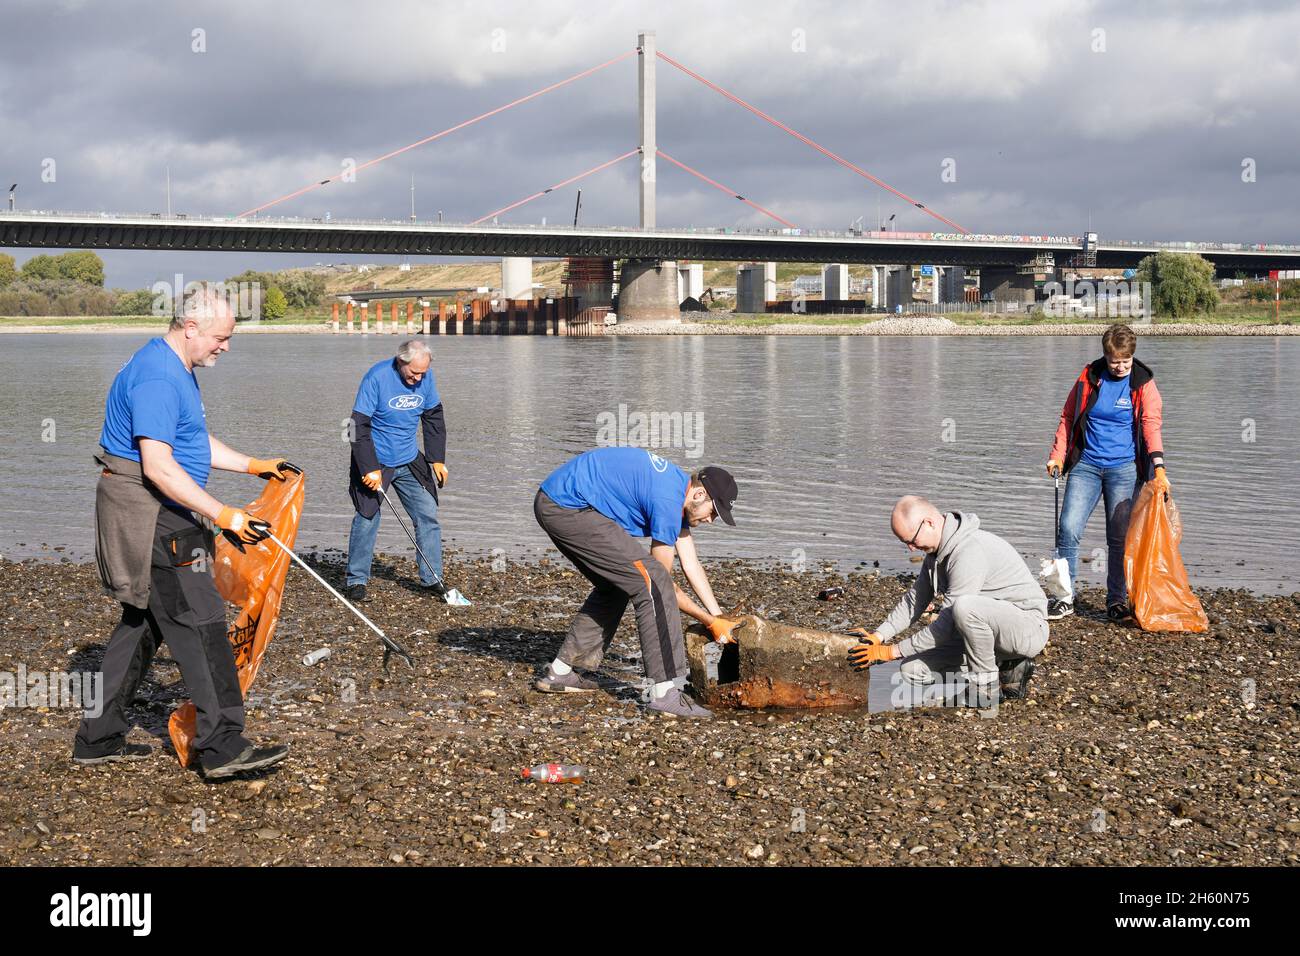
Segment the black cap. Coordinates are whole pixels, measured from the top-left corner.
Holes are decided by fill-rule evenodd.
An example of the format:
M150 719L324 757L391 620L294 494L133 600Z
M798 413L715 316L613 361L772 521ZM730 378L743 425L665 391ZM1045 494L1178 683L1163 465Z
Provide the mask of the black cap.
M725 523L734 527L736 523L732 515L732 508L738 494L737 484L730 473L718 466L708 466L698 472L697 478L712 500L716 511Z

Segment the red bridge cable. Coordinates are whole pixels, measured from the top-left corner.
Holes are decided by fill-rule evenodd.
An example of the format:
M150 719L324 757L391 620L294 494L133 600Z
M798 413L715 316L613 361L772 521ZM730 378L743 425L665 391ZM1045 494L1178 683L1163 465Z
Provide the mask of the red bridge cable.
M656 50L656 55L661 59L771 124L791 135L836 162L906 201L920 210L957 230L962 233L968 233L968 230L925 206L925 205L789 127L735 95L713 83L662 52Z
M639 49L632 49L612 59L494 109L359 165L353 171L359 171L410 150L428 143L571 83L637 54ZM241 213L235 218L243 218L341 179L344 174L340 173L325 179L315 182L295 191Z
M730 195L760 212L790 228L798 228L794 224L739 194L734 190L719 183L667 154L660 149L656 149L657 155L720 190Z
M619 156L529 196L479 218L473 221L470 225L477 225L494 217L514 209L533 200L611 166L640 152L639 148L635 148Z

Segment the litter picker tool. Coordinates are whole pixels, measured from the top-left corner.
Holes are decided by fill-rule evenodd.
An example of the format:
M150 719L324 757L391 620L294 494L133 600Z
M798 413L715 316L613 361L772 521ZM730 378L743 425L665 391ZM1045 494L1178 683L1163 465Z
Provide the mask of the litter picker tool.
M399 644L388 636L365 615L319 575L316 571L307 564L291 549L272 533L268 537L284 551L301 567L305 570L377 634L384 648L382 666L387 672L390 656L396 655L405 661L409 666L414 667L414 662L410 654Z
M1054 543L1059 533L1060 493L1060 476L1058 471L1054 476L1055 492L1055 518L1053 527Z
M1060 507L1060 475L1058 471L1053 474L1055 489L1055 501L1053 533L1053 558L1042 561L1039 577L1040 583L1050 596L1062 601L1072 604L1074 599L1073 584L1069 571L1069 562L1061 556L1056 544L1059 539Z
M472 603L457 589L447 589L445 584L433 569L433 565L423 553L412 531L402 519L400 514L387 495L385 490L381 485L379 489L380 495L388 505L395 518L403 528L414 547L419 558L434 576L436 582L443 590L445 604L456 606L468 606Z

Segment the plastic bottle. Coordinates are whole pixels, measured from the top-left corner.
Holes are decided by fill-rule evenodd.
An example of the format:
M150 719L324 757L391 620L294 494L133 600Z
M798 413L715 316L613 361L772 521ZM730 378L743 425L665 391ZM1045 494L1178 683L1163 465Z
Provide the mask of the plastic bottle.
M585 767L578 765L569 765L553 763L541 764L522 770L522 779L545 783L562 783L581 784L585 777Z

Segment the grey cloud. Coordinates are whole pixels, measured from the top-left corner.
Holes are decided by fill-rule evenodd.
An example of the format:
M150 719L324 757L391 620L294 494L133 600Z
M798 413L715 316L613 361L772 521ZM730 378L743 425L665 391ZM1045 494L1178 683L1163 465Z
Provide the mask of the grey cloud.
M18 182L23 207L134 211L162 209L164 166L171 166L175 207L194 213L233 214L336 172L344 156L363 161L502 104L633 47L639 27L655 28L662 50L973 231L1078 233L1091 222L1105 237L1295 241L1294 197L1300 194L1300 133L1295 125L1297 12L1284 4L912 4L621 4L376 4L365 7L333 0L313 4L10 3L0 44L0 174ZM420 215L469 220L623 152L636 144L635 63L629 61L362 173L356 184L334 184L274 208L283 214L405 218L414 174ZM804 227L840 228L858 216L898 214L902 228L929 229L935 222L666 65L659 63L659 141L668 153ZM763 217L677 169L659 164L661 224L762 224ZM112 284L137 285L180 268L222 276L270 259L116 253L106 256ZM635 159L582 182L586 223L635 222ZM567 220L576 185L510 213L511 221ZM191 53L190 30L205 28L208 53ZM58 160L58 182L39 181L44 157ZM1258 182L1240 181L1244 157L1257 160ZM940 163L956 159L957 183L940 182ZM506 30L507 53L490 53L493 30ZM1096 28L1106 30L1106 53L1089 48ZM806 53L790 49L795 30L804 30Z

